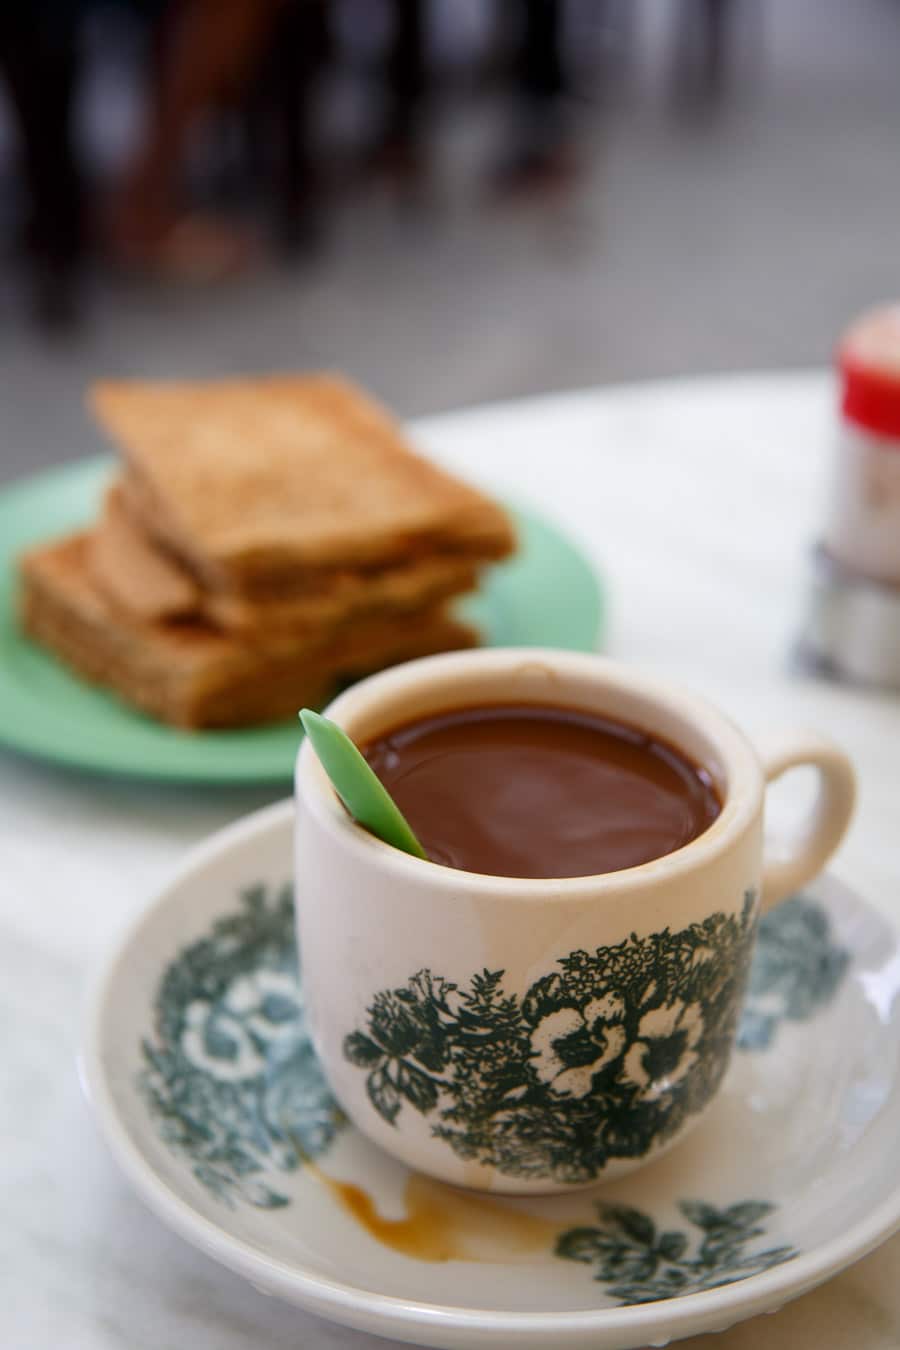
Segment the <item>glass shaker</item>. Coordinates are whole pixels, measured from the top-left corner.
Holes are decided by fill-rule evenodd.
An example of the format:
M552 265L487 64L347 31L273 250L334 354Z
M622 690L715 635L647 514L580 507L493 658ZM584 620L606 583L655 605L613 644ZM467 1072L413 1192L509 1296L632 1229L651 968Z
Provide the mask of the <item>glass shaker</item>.
M846 332L837 351L842 390L840 420L834 445L829 500L823 536L814 556L814 577L802 653L820 671L846 680L900 689L900 303L871 310L859 317Z

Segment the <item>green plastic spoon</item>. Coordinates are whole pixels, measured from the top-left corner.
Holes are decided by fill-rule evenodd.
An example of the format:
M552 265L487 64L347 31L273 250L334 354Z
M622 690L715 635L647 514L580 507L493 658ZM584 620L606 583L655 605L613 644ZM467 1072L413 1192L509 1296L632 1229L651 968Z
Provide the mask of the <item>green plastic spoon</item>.
M426 859L427 855L394 801L353 742L336 723L309 709L303 709L299 714L304 729L337 794L353 818L382 841L416 857Z

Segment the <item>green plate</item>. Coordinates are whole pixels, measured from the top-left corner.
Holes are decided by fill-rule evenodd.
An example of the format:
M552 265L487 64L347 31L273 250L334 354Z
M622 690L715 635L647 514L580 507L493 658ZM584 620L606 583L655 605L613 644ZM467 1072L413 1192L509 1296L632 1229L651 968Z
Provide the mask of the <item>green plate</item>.
M46 472L0 491L0 743L42 758L86 769L163 780L245 783L289 780L301 731L297 720L237 731L182 732L158 723L128 708L114 697L79 679L19 633L16 621L16 556L26 547L86 523L96 515L101 492L114 464L104 456ZM594 650L602 617L599 585L587 561L563 535L531 513L514 510L522 545L516 558L491 570L479 591L459 605L461 612L479 626L489 646L521 645Z

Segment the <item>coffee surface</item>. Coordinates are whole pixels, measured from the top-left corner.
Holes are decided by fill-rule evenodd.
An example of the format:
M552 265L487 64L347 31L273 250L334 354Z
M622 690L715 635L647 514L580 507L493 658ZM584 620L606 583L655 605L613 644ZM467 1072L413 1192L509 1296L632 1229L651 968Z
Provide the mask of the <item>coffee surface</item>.
M700 835L718 816L721 806L706 770L694 766L681 752L637 728L577 711L553 707L508 705L455 709L403 725L361 747L368 761L396 801L433 861L468 871L512 877L541 878L593 875L632 867L674 851Z

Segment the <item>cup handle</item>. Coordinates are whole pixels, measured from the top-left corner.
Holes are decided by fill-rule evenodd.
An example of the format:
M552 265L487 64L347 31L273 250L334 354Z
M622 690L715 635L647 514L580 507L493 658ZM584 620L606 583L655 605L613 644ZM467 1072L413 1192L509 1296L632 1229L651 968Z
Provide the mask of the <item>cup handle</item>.
M789 733L761 752L764 776L768 784L793 767L812 766L818 771L819 787L809 820L791 849L782 856L768 856L764 859L760 913L765 913L811 880L820 872L843 838L853 813L856 795L856 775L848 757L829 741L812 734Z

